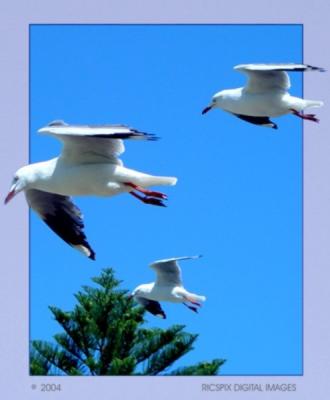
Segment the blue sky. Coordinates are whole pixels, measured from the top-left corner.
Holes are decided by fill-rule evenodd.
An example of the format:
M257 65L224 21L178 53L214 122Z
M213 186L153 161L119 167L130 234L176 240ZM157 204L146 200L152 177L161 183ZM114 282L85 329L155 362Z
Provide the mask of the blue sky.
M145 205L126 194L111 198L74 198L84 215L88 240L96 252L96 262L90 261L58 238L35 214L31 212L30 315L31 338L48 340L60 330L47 307L51 304L70 311L75 303L74 294L104 267L113 267L124 288L132 290L139 284L154 281L154 275L148 264L157 259L187 255L204 254L202 259L181 262L186 289L206 296L207 300L197 316L181 305L163 304L168 319L162 321L148 314L148 326L165 328L177 323L186 325L186 331L200 335L193 351L180 360L175 367L215 358L226 358L227 362L220 372L228 375L301 374L302 367L302 122L292 115L273 119L280 126L278 131L254 126L218 110L200 115L214 93L222 89L243 86L246 78L232 69L236 64L258 62L302 62L302 27L298 25L75 25L32 25L30 32L30 161L35 162L58 156L61 146L54 138L38 135L35 131L56 118L74 124L122 123L162 137L158 142L126 142L126 152L121 156L126 166L152 174L178 176L178 186L160 188L170 196L167 209ZM292 94L302 95L301 73L291 74Z

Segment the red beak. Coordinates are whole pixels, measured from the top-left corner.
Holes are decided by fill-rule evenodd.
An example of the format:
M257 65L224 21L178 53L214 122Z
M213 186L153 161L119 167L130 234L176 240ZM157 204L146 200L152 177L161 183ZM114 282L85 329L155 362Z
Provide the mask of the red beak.
M4 201L4 204L6 204L14 197L16 193L15 190L13 190L9 192Z

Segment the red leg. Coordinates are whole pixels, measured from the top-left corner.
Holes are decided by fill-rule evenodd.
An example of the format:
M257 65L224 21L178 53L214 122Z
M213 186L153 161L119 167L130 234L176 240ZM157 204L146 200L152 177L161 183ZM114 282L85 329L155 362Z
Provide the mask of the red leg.
M167 199L167 195L160 192L155 191L151 191L144 188L140 186L134 184L130 182L125 183L125 184L142 193L147 195L147 196L159 198L166 200Z
M199 307L203 306L201 305L203 304L193 301L190 300L191 303L198 306Z
M196 313L198 313L198 311L197 307L194 307L189 305L185 303L181 303L183 304L188 308Z
M303 119L313 121L318 123L319 121L320 120L316 118L315 114L305 114L301 112L296 111L298 110L291 109L292 113L297 116Z
M156 198L144 196L144 197L133 191L132 191L128 193L135 197L141 201L146 204L148 204L165 207L167 206L162 202L162 200Z
M197 306L200 307L202 306L202 304L197 302L194 300L190 298L185 296L184 299Z

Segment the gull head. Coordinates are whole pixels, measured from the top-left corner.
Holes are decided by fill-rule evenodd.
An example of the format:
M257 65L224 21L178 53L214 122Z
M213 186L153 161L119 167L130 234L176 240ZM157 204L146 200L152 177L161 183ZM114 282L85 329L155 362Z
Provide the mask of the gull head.
M20 192L25 189L26 189L32 179L30 172L29 166L25 166L25 167L20 168L15 174L13 178L9 192L6 197L4 201L5 205L6 204L14 197Z
M224 97L224 91L223 91L216 93L212 98L211 102L208 106L203 109L202 114L206 114L206 113L214 108L221 108Z

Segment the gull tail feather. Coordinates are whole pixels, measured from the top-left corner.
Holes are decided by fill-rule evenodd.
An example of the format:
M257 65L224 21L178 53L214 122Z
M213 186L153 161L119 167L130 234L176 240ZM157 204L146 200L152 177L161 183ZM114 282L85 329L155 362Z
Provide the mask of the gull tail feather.
M173 177L150 176L149 176L144 176L141 180L141 186L166 186L166 185L170 186L174 186L177 182L177 178Z
M303 108L308 108L321 107L325 104L324 103L323 101L309 100L304 100L305 102L305 107Z
M195 301L202 302L206 301L206 297L201 295L191 294L189 297L193 299Z

